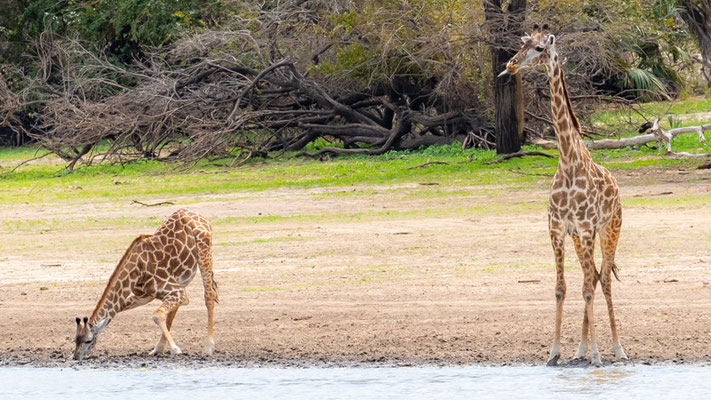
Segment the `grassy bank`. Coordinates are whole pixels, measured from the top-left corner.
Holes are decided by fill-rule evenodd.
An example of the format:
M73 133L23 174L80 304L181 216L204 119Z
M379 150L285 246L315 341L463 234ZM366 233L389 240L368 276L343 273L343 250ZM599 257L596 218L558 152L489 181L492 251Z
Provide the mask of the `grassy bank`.
M98 165L80 168L70 174L65 173L59 163L26 165L12 174L5 174L0 181L0 203L45 202L82 199L155 198L173 195L208 194L221 194L239 191L255 191L280 188L297 187L301 188L361 185L383 185L412 182L421 183L437 183L457 186L480 185L527 185L555 172L557 158L531 157L515 159L492 165L484 164L497 158L494 151L474 150L463 150L457 145L428 148L420 152L392 152L376 157L354 156L340 157L325 161L292 158L256 160L237 168L228 168L204 161L185 173L180 165L148 161L136 162L123 165ZM594 159L612 170L644 168L690 168L700 164L703 160L674 160L661 155L657 149L644 148L637 150L625 150L594 152ZM0 152L0 162L6 168L19 162L35 151L32 147ZM703 152L711 152L708 143L701 146L690 139L687 146L684 136L674 141L677 149L687 151L701 147ZM557 151L546 151L552 155L557 156ZM433 162L440 163L421 166Z
M231 160L203 161L186 171L183 165L152 161L141 161L124 164L82 166L69 174L64 168L64 162L50 155L22 166L13 172L8 172L24 161L43 155L47 151L31 146L14 149L0 149L0 204L39 203L68 200L150 199L207 194L222 194L240 191L256 191L283 188L303 188L366 185L387 185L405 183L434 183L451 186L489 186L493 185L528 186L552 174L557 166L557 158L531 157L512 159L498 164L486 165L497 157L494 151L465 149L456 144L445 146L435 146L418 151L392 151L380 156L341 156L323 161L294 157L289 154L274 155L266 159L253 159L236 168L226 167ZM593 151L595 160L613 171L645 168L670 169L696 168L703 160L679 160L667 158L655 142L637 149ZM711 108L711 98L674 102L670 107L675 118L662 120L663 127L692 125L708 121L704 117ZM635 135L636 124L643 122L638 113L614 109L598 112L592 120L606 127L623 126L620 135L625 136ZM711 132L706 132L707 143L700 143L695 134L678 135L673 142L674 151L711 153ZM669 108L669 102L641 104L638 111L646 115L659 115ZM558 151L545 151L556 157ZM528 146L525 150L540 150Z

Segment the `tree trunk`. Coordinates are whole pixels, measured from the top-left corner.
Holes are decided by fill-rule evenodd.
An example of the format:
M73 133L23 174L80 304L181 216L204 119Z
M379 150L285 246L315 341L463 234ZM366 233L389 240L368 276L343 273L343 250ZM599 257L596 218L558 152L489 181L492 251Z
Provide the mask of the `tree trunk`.
M501 0L485 0L484 5L486 18L491 38L492 71L494 82L495 112L496 145L497 153L502 154L514 153L520 151L524 127L524 111L520 75L497 77L508 61L516 53L519 46L519 38L523 35L522 23L525 18L526 0L511 0L506 11L501 8Z
M691 32L695 35L698 41L702 57L703 72L710 87L711 87L711 0L680 0L679 3L685 10L680 14L689 27Z

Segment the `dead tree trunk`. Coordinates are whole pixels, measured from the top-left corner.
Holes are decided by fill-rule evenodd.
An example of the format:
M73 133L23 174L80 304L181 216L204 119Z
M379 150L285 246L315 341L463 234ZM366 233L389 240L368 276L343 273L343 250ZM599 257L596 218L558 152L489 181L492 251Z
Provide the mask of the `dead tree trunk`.
M687 133L696 133L701 144L706 140L703 132L711 130L711 123L703 125L675 128L664 131L659 125L659 119L654 122L644 127L643 133L648 129L651 133L647 133L636 136L618 139L603 139L594 141L590 140L583 141L587 148L600 150L611 149L619 149L627 147L636 147L644 145L651 142L657 141L664 145L667 155L675 157L706 157L710 154L692 154L685 152L674 152L671 146L671 142L674 137L680 134ZM557 149L557 142L543 139L533 139L530 143L540 146L546 149Z
M526 0L512 0L508 5L508 10L502 10L501 0L487 0L483 3L492 41L491 49L492 59L492 70L494 82L496 145L497 153L502 154L514 153L520 151L524 126L523 111L523 102L520 75L497 77L504 67L507 61L516 53L519 37L523 35L522 24L526 7Z

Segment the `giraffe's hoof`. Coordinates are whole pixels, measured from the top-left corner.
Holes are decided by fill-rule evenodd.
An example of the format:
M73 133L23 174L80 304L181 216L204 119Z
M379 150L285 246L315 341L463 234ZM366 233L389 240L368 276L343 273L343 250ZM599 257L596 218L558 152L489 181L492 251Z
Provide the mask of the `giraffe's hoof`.
M214 341L211 340L206 343L204 351L204 355L209 356L210 356L213 354L215 347Z
M157 356L161 354L162 354L163 350L164 349L160 349L160 350L156 348L157 349L154 349L147 354L150 356Z
M587 345L582 342L581 342L576 353L574 357L574 359L585 359L587 351Z
M618 345L614 347L615 353L615 361L629 360L623 349L621 345Z
M546 366L551 367L557 366L558 365L558 361L561 355L557 354L554 356L553 356L547 361Z
M591 355L590 363L594 366L598 366L598 367L602 365L600 354L598 353L599 354L595 354Z
M173 347L170 350L171 355L178 355L183 353L181 349L177 346Z

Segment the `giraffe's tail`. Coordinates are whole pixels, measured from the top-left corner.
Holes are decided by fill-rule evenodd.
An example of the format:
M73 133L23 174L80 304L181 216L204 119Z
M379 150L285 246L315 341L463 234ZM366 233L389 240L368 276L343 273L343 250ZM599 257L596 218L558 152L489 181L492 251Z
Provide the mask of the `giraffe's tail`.
M613 263L612 267L612 271L617 281L621 281L618 275L619 269L616 263Z

